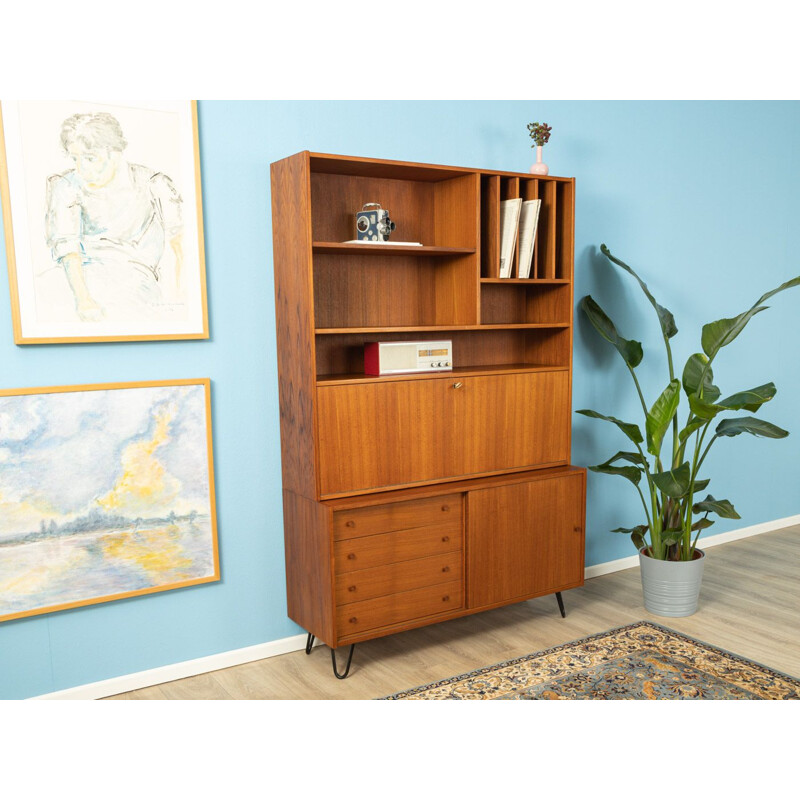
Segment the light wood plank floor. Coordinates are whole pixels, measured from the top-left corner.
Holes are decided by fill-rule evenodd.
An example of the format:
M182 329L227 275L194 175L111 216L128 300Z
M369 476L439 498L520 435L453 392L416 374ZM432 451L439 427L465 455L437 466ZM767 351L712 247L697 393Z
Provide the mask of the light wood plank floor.
M800 675L800 525L709 548L699 607L692 617L672 619L651 615L644 609L638 567L588 580L584 587L563 593L568 617L561 619L554 595L357 645L349 678L338 681L333 675L328 647L316 646L310 655L300 651L131 692L108 699L158 700L171 699L372 699L540 650L645 618L793 676ZM348 648L339 649L340 670Z

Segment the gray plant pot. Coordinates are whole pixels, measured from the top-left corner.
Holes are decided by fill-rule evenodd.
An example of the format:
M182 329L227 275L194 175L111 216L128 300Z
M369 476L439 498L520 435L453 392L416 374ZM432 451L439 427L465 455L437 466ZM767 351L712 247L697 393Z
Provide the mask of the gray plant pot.
M697 548L700 555L691 561L665 561L651 558L640 551L639 556L645 608L653 614L669 617L680 617L692 615L697 608L705 560L705 553Z

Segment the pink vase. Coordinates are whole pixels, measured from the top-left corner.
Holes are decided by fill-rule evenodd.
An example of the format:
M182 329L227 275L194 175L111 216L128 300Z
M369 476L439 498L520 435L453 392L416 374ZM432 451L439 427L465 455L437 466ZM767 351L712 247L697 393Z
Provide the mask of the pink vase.
M536 162L530 168L530 174L547 175L549 171L548 166L542 162L542 146L538 145L536 147Z

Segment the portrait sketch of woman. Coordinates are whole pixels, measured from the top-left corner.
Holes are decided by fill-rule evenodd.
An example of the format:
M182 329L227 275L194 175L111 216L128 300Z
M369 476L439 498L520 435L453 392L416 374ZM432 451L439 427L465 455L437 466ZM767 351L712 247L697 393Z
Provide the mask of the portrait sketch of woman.
M201 215L193 106L144 108L123 105L75 102L21 102L2 106L10 196L4 216L12 296L16 293L14 326L16 342L126 339L131 338L207 338L207 325Z

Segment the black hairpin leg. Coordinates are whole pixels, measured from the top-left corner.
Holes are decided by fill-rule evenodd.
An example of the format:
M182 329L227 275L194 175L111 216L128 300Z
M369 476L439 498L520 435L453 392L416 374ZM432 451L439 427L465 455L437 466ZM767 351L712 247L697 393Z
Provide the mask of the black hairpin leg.
M556 592L555 594L558 604L559 608L562 618L565 618L566 614L561 592Z
M350 668L355 645L353 644L350 649L345 670L343 674L339 674L337 670L336 657L335 649L331 648L331 656L334 674L339 679L344 679L348 676Z
M311 653L311 649L312 649L315 638L314 634L309 633L308 636L305 651L307 655Z

